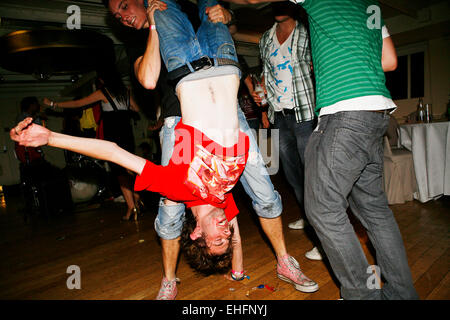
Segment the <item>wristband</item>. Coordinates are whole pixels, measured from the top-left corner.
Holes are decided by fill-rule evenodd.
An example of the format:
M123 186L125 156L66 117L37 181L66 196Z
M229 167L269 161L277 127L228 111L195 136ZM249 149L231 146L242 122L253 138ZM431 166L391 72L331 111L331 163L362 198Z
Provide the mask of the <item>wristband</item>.
M53 107L54 105L54 101L50 101L50 107Z
M246 271L235 272L237 271L232 270L231 273L231 278L236 281L240 281L246 278L249 279L249 276L245 275L244 272Z
M156 30L156 25L150 25L150 30Z

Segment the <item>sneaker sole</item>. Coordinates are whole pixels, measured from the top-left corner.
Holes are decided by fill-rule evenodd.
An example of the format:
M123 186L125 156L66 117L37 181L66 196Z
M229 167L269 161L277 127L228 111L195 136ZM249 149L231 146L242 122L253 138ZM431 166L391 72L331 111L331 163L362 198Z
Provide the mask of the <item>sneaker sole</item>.
M170 297L164 297L168 299L161 299L161 297L159 297L159 300L157 296L155 299L155 300L159 301L172 300L176 300L177 293L176 295L175 293L175 296L171 299L168 298Z
M312 257L307 255L306 253L305 256L305 257L309 259L309 260L320 261L322 260L322 257L318 257L316 256Z
M302 292L307 293L311 293L317 291L319 288L318 284L316 284L312 286L304 286L296 283L290 279L280 274L277 274L278 278L284 281L294 285L295 289Z
M287 226L291 229L297 230L301 230L304 229L304 226L300 227L294 226L296 227L290 226L289 225Z

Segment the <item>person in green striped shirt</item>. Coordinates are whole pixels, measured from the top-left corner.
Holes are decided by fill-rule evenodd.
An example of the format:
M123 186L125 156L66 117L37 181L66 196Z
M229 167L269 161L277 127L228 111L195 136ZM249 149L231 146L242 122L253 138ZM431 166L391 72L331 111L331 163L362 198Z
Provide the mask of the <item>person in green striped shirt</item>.
M419 299L413 283L401 234L382 188L383 154L382 140L389 123L389 115L396 107L385 84L384 72L396 70L397 62L395 48L383 21L378 1L366 0L293 0L304 7L309 17L312 56L316 80L316 104L315 111L319 116L318 125L309 140L305 153L305 213L319 237L324 250L341 287L341 294L344 299ZM376 252L377 266L370 266L347 215L348 206L366 229ZM231 0L231 2L247 3L268 2L258 0ZM383 277L384 285L380 285Z

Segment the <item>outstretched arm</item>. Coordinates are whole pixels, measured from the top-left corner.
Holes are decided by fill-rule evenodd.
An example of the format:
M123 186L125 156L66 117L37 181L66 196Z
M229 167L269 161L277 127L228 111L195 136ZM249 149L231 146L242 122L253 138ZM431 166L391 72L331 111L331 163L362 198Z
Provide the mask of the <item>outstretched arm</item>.
M142 86L147 89L153 89L155 88L159 77L161 65L161 60L159 48L159 40L155 24L154 15L155 10L165 10L168 6L163 2L156 0L150 3L147 9L147 18L150 26L146 50L143 56L140 56L135 62L134 67L135 75Z
M47 98L44 98L43 103L48 106L54 107L67 108L77 108L85 106L96 102L102 100L106 102L108 101L100 90L96 90L96 91L92 93L86 97L76 100L67 101L63 102L55 102Z
M46 145L68 150L96 158L113 162L138 174L141 173L146 163L146 160L127 151L121 148L115 143L103 140L77 137L53 132L37 124L32 124L32 118L26 118L10 131L10 135L11 139L17 142L21 145L32 147L36 147Z

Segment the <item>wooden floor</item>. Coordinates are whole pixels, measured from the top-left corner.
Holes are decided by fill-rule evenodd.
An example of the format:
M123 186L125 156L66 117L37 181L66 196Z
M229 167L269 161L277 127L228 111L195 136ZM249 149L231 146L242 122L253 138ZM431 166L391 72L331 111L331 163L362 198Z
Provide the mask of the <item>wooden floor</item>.
M122 222L120 219L125 210L125 205L110 202L97 209L78 207L77 212L48 220L41 220L25 223L20 210L23 206L19 198L6 192L5 199L0 204L0 299L154 299L159 289L162 274L160 246L153 227L153 222L156 215L156 205L154 201L150 202L150 206L138 222ZM298 218L298 209L282 175L273 176L274 184L282 195L284 207L283 218L285 236L288 250L299 262L304 272L318 283L321 288L315 293L307 294L297 291L290 285L278 279L275 271L276 259L262 232L249 201L242 188L237 187L234 191L240 210L239 221L243 243L245 268L251 279L233 283L220 275L205 277L197 274L180 258L177 275L181 280L177 300L215 299L238 300L334 300L340 297L338 287L328 265L322 261L310 261L303 256L313 246L305 230L292 230L286 227L288 223ZM446 198L424 204L414 201L401 205L392 206L403 236L415 285L421 299L450 299L450 260L449 253L450 200ZM69 290L66 285L68 277L67 268L72 265L80 266L81 273L81 289ZM374 263L364 230L359 225L354 224L370 263ZM277 288L275 292L265 289L252 289L262 284Z

